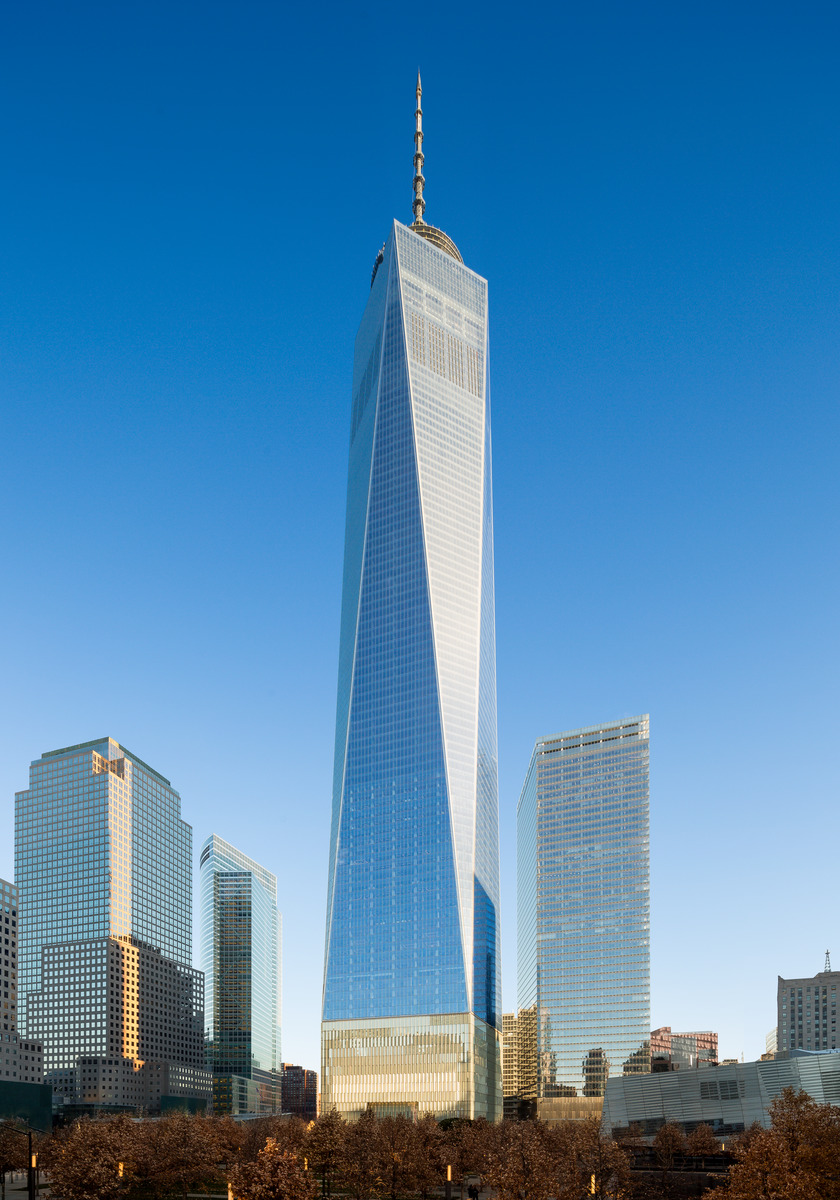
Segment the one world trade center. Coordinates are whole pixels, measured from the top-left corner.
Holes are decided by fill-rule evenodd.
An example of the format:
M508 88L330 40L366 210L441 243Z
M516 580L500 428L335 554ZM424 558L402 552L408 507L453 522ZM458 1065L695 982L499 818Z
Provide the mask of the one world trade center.
M421 89L418 75L412 225L395 222L374 266L370 294L356 339L353 378L322 1022L322 1107L354 1117L370 1106L378 1113L501 1118L497 749L490 415L487 364L487 282L467 267L449 236L424 221Z

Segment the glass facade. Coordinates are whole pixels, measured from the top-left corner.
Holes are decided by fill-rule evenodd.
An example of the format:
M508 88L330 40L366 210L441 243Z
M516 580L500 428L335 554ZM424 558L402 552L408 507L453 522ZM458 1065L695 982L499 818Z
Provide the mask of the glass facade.
M44 1041L44 1069L60 1099L155 1107L164 1086L181 1095L209 1097L209 1077L203 1068L203 978L191 966L192 828L180 818L180 798L169 781L112 739L102 739L47 753L31 764L29 789L16 794L16 872L20 895L19 1017L23 1031Z
M490 430L486 374L487 282L409 227L393 222L357 337L354 366L323 1006L322 1104L352 1115L371 1102L394 1111L429 1111L442 1116L501 1116L498 896L498 822ZM451 1069L438 1069L434 1047L445 1045Z
M206 981L206 1027L208 1064L214 1076L214 1107L223 1112L276 1112L280 1106L280 961L281 917L276 905L277 891L276 876L216 835L209 836L200 853L200 919L202 964Z
M517 818L518 996L519 1008L520 1096L537 1102L539 1115L546 1119L585 1116L599 1110L608 1077L649 1072L649 887L648 716L568 732L537 741L519 802Z

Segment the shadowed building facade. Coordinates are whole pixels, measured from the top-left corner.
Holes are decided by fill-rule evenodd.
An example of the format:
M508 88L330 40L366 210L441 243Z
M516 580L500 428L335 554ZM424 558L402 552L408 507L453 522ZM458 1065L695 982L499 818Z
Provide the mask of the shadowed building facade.
M277 889L276 876L214 833L203 844L199 858L201 952L206 984L207 1065L213 1072L214 1110L218 1113L271 1113L280 1111L280 965L281 917L276 905Z
M377 260L355 350L341 629L322 1024L322 1108L356 1116L370 1103L382 1113L421 1111L448 1117L501 1117L495 652L486 281L465 266L451 238L424 222L422 133L418 77L415 146L415 221L408 227L395 221Z
M643 716L558 734L537 741L517 809L519 1064L521 1098L534 1103L541 1119L574 1119L599 1113L607 1080L613 1076L649 1072L649 915L648 716Z

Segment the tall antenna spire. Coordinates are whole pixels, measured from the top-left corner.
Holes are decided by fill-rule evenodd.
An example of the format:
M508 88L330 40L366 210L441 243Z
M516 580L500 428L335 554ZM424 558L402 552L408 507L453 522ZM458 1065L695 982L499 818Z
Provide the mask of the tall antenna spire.
M415 113L416 125L414 137L415 146L414 159L414 198L412 207L416 224L424 224L425 201L423 195L425 181L422 171L424 160L422 148L423 139L421 98L422 90L420 72L418 68L416 92L416 109Z
M831 972L830 955L829 950L826 950L825 963L824 971L827 973Z

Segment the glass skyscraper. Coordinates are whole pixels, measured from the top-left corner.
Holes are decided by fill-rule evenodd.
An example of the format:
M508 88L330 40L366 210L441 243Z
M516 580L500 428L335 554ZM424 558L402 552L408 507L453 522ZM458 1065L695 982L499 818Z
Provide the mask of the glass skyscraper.
M280 955L281 917L277 907L277 877L214 833L205 841L200 854L200 919L202 966L205 976L208 1067L213 1071L214 1108L220 1113L273 1112L280 1110Z
M415 147L415 221L408 227L396 221L375 263L369 300L357 335L353 378L322 1026L322 1108L358 1115L369 1103L381 1112L432 1112L441 1117L501 1117L498 895L498 825L492 503L487 347L487 282L465 266L451 238L424 221L422 133L418 77Z
M599 1113L607 1077L649 1072L649 817L648 780L649 718L642 716L562 733L536 743L519 802L517 818L518 994L519 1018L520 1096L536 1102L541 1119L574 1118Z
M20 898L19 1019L24 1034L44 1041L44 1071L59 1101L137 1106L155 1111L166 1094L209 1100L209 1076L204 1067L203 1028L203 978L191 967L192 829L180 817L180 798L167 779L112 739L106 738L46 753L30 765L30 788L16 794L15 861Z

